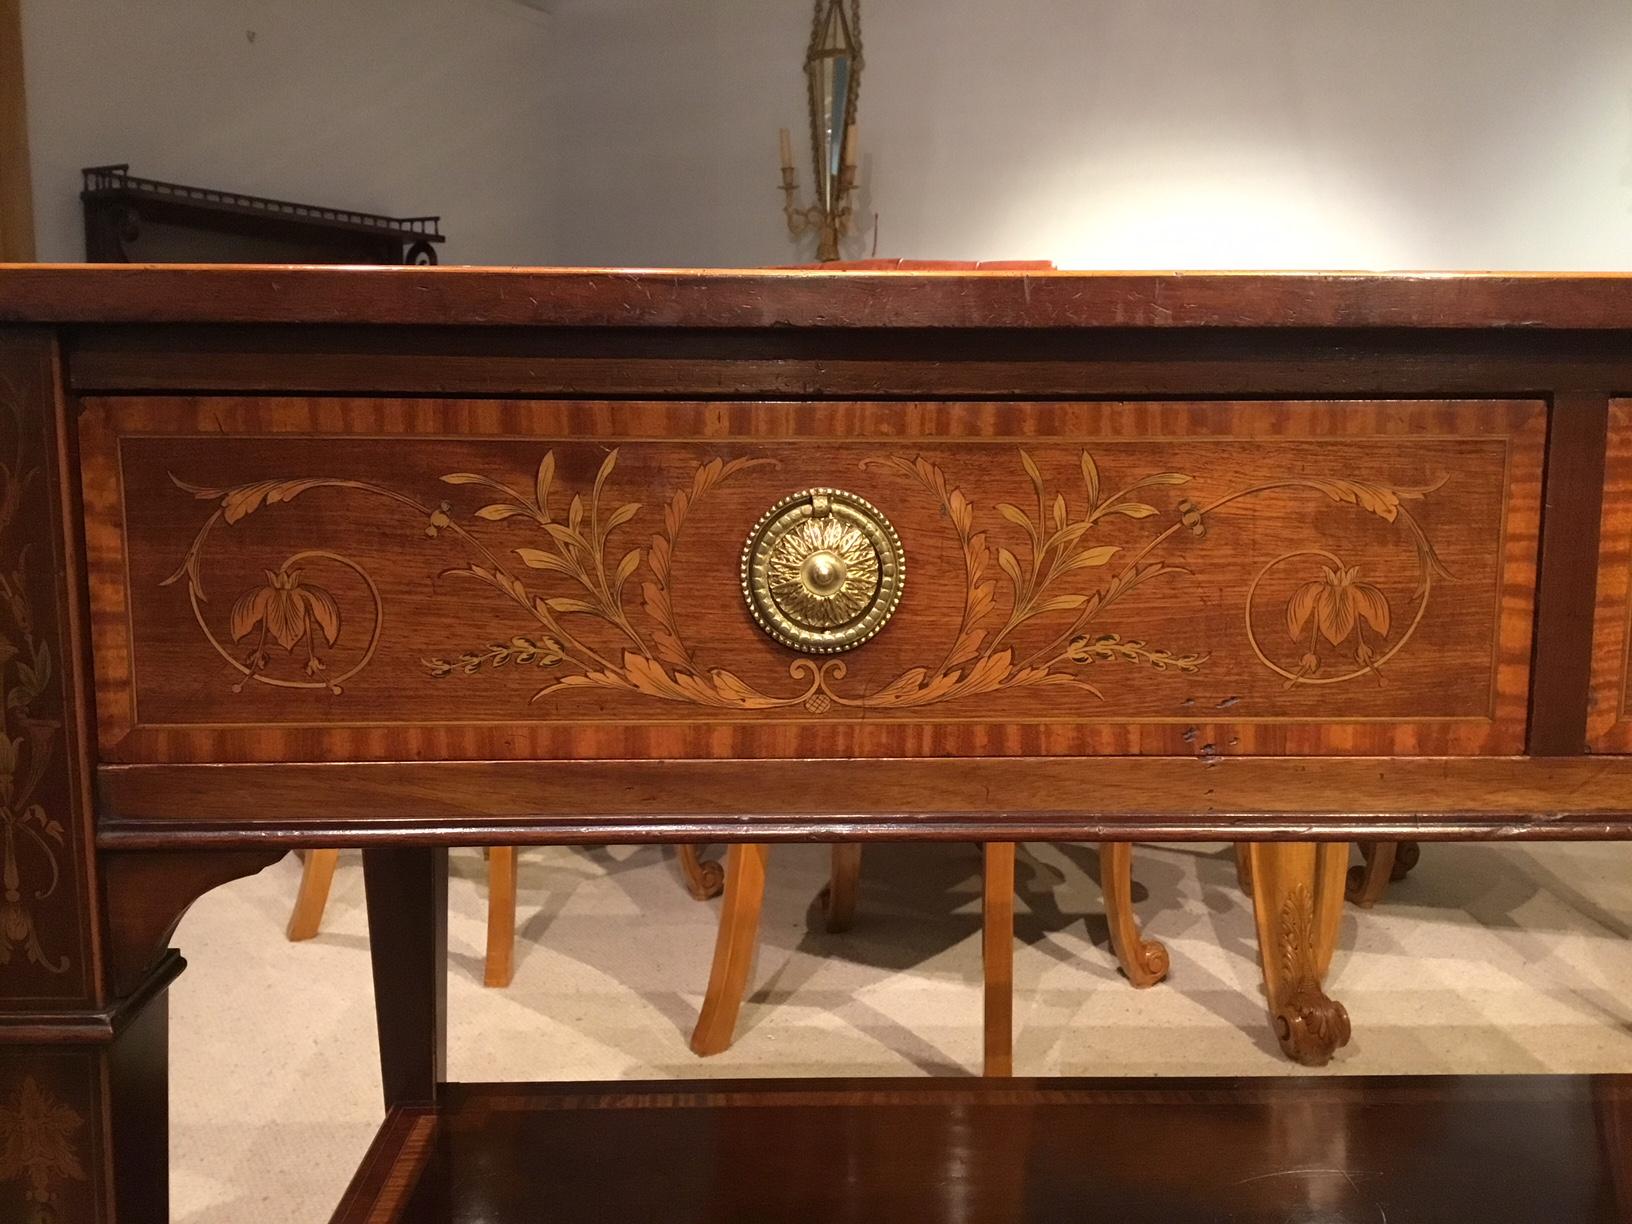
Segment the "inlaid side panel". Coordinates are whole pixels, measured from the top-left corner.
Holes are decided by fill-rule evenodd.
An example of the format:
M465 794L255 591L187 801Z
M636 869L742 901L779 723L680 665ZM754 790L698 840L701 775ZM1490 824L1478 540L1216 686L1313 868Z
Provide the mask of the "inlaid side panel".
M0 1162L0 1220L37 1222L94 1222L106 1219L104 1198L96 1181L104 1176L103 1140L96 1116L105 1104L99 1080L100 1054L94 1047L61 1047L56 1051L0 1046L0 1133L6 1140Z
M1620 399L1610 401L1594 625L1591 706L1588 727L1588 745L1591 752L1632 752L1632 400Z
M59 477L61 420L54 345L42 332L0 331L0 823L0 1011L31 1011L97 1002L96 954L87 885L90 820L86 799L85 738L72 696L79 664L74 647L78 617L66 575L75 573L79 559L69 553L74 532L62 530L68 512Z
M860 404L551 402L159 398L89 400L81 423L104 757L121 761L742 755L1474 753L1522 750L1527 687L1544 408L1539 402ZM907 573L899 609L877 636L844 655L801 655L756 628L741 594L741 544L763 512L786 495L811 486L840 486L880 509L898 532Z

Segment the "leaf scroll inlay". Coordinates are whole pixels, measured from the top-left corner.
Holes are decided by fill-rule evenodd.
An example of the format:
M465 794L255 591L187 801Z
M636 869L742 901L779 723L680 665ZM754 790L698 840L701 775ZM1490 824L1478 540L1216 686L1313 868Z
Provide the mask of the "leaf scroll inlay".
M55 1219L56 1184L65 1181L86 1181L87 1175L77 1148L76 1135L86 1120L72 1108L58 1100L32 1076L25 1076L10 1097L0 1102L0 1183L19 1181L26 1183L25 1199L37 1205L39 1213L29 1219Z
M382 622L378 590L361 565L341 554L310 550L288 558L234 605L230 636L251 646L237 651L214 636L204 615L203 551L214 530L318 490L381 497L413 512L430 538L451 534L469 558L442 576L471 580L526 617L532 630L425 656L424 670L436 679L514 666L547 673L534 702L595 688L713 709L907 710L1028 687L1065 686L1102 699L1106 668L1117 663L1174 675L1204 669L1208 655L1170 643L1151 642L1105 622L1122 602L1150 583L1183 581L1191 571L1167 556L1184 538L1206 538L1220 510L1268 494L1310 493L1402 529L1419 562L1414 607L1403 626L1380 587L1358 568L1322 548L1298 549L1262 564L1247 589L1244 635L1252 655L1291 686L1340 684L1381 670L1411 639L1426 612L1433 583L1448 575L1409 505L1440 487L1406 488L1322 475L1285 476L1238 489L1204 504L1168 493L1192 483L1190 474L1158 470L1114 487L1087 448L1079 455L1080 488L1052 490L1036 460L1022 448L1017 455L1029 497L995 504L997 537L941 466L922 455L864 459L863 468L901 479L932 500L955 539L964 574L957 625L936 660L909 667L863 692L846 687L843 660L799 658L788 664L792 690L775 691L698 657L676 612L673 583L685 523L713 489L744 471L774 462L764 457L710 457L664 503L661 526L639 543L628 538L640 520L642 504L616 496L618 450L608 450L588 491L559 489L555 451L545 452L527 489L479 472L448 473L442 483L481 491L488 500L468 510L469 527L447 501L432 506L384 485L333 478L269 479L224 490L174 483L216 506L167 583L185 582L197 621L217 651L248 681L336 692L372 658ZM321 655L343 634L341 612L330 593L299 568L315 559L348 567L367 584L375 605L356 640L362 660L333 675ZM1252 616L1264 577L1288 564L1312 569L1283 609L1285 627L1304 655L1297 664L1281 663L1259 638ZM1114 518L1158 527L1140 547L1104 541L1099 529ZM271 673L269 644L302 657L304 674ZM481 525L501 524L513 540L517 520L532 537L523 545L494 546ZM1347 650L1353 662L1332 669L1326 653Z
M55 895L61 882L68 833L61 819L46 810L41 791L56 753L63 725L46 707L58 666L44 628L47 609L36 608L31 600L32 580L42 562L18 536L28 523L24 515L24 494L45 480L43 471L25 456L24 438L27 420L18 390L0 378L0 419L8 429L6 458L0 462L0 827L0 968L9 965L19 954L25 963L57 976L67 971L71 958L48 953L36 922L36 909Z

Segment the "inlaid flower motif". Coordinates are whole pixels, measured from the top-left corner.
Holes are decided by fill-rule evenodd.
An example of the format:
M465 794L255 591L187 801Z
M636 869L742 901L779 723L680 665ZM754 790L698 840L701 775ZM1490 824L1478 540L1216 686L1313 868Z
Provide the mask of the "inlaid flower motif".
M0 817L3 821L0 858L0 966L9 965L19 950L28 963L55 974L64 972L69 964L66 956L52 963L41 943L29 897L25 895L22 866L19 855L20 844L27 844L55 858L54 846L59 847L65 844L65 831L60 822L48 817L42 805L32 804L19 815L6 808L0 808ZM41 900L55 889L53 885L43 893L33 893L32 900Z
M37 798L46 783L61 725L53 710L54 671L49 618L42 624L31 608L30 550L16 539L13 530L19 519L26 525L30 506L18 495L41 477L39 468L24 464L28 419L0 379L0 421L10 426L0 431L15 447L0 464L0 553L9 563L0 574L0 966L12 967L18 959L54 975L66 972L70 960L66 954L53 961L43 947L32 907L53 897L64 874L58 855L66 846L66 828ZM17 1149L6 1106L0 1102L0 1182L17 1175ZM52 1208L43 1199L34 1216L50 1220Z
M23 588L22 573L14 573L9 579L0 574L0 603L8 609L18 629L26 638L32 635L32 614Z
M32 917L28 909L21 904L19 900L9 897L4 903L0 903L0 935L4 936L6 951L9 952L12 947L24 944L32 932ZM16 890L7 890L14 894Z
M429 514L425 535L429 538L436 538L442 530L449 528L453 524L450 515L451 507L449 502L441 501L436 509Z
M1157 671L1196 673L1209 658L1106 629L1107 614L1157 579L1187 577L1192 570L1163 553L1206 539L1255 497L1301 493L1352 508L1401 530L1420 570L1404 626L1390 642L1392 614L1383 590L1328 552L1308 546L1267 560L1249 582L1244 632L1253 658L1289 684L1343 684L1379 670L1411 641L1437 581L1451 578L1410 506L1446 483L1398 488L1348 477L1286 472L1196 500L1154 492L1191 484L1190 474L1161 470L1108 486L1092 454L1081 451L1082 492L1049 488L1043 470L1023 449L1017 453L1036 503L996 502L998 536L982 525L976 506L940 465L923 455L864 459L862 469L911 478L936 501L963 563L961 609L947 648L879 683L839 690L845 664L794 659L787 675L803 687L779 692L694 656L674 601L675 556L683 524L709 489L737 473L777 461L762 455L709 458L670 497L644 549L626 533L642 506L616 496L617 448L607 451L588 490L550 499L556 472L554 451L545 453L531 488L480 472L449 472L442 483L486 490L487 503L456 515L449 501L427 502L391 487L337 476L261 481L223 489L172 481L195 498L217 503L165 585L184 581L200 630L247 683L342 693L341 683L370 664L383 626L381 593L364 568L340 554L309 550L291 556L232 607L230 642L216 637L203 610L202 555L212 532L318 489L377 497L413 510L427 536L451 535L468 558L438 576L472 579L494 592L521 623L456 656L425 655L421 664L432 677L483 674L513 665L552 671L531 700L597 688L708 708L758 711L907 710L1043 685L1072 687L1103 697L1081 672L1117 659ZM864 614L880 588L881 559L865 533L831 515L814 517L783 535L765 559L764 585L781 614L807 625L838 627ZM340 616L330 592L304 581L296 563L315 556L349 569L370 590L374 627L359 630L358 662L330 678L317 650L337 644ZM1279 566L1312 556L1331 564L1289 597L1284 620L1295 646L1275 648L1259 641L1254 592L1278 589ZM266 672L273 643L292 654L303 641L307 678ZM643 565L648 572L635 616L626 593ZM1143 545L1123 520L1152 523ZM483 524L507 523L503 544ZM250 653L233 649L259 630Z
M323 587L303 582L301 569L283 571L266 571L266 583L242 596L233 607L230 620L230 631L234 641L240 641L259 627L260 633L256 646L246 660L252 671L259 672L267 666L269 639L290 653L304 640L307 653L305 672L312 677L326 669L317 654L313 634L314 625L319 628L330 647L336 643L340 627L340 614L334 597Z
M1365 627L1369 626L1378 636L1387 637L1391 621L1389 605L1383 592L1375 585L1360 580L1360 568L1338 565L1334 567L1322 567L1322 577L1303 583L1292 595L1286 608L1286 623L1289 634L1294 641L1301 641L1308 627L1308 648L1300 662L1300 675L1313 675L1319 667L1318 641L1322 636L1333 646L1342 645L1352 637L1356 638L1355 657L1361 667L1373 666L1375 653L1366 638Z
M58 1101L31 1076L24 1078L9 1100L0 1105L0 1182L27 1179L29 1200L45 1205L51 1201L53 1184L62 1180L85 1180L86 1175L71 1138L85 1123L79 1112Z

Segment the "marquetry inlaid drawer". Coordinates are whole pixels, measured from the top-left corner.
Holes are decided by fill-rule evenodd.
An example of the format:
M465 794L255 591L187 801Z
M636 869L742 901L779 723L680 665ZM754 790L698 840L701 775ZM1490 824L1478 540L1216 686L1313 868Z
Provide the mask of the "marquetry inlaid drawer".
M1588 740L1589 751L1612 753L1632 752L1632 399L1610 400L1608 415L1603 504L1599 542Z
M1523 751L1545 405L1532 401L1040 403L694 403L149 397L88 400L81 430L102 753L108 761L717 755L1510 753ZM804 653L767 634L743 597L743 543L765 512L792 493L834 488L874 507L900 542L900 604L870 638L841 653Z

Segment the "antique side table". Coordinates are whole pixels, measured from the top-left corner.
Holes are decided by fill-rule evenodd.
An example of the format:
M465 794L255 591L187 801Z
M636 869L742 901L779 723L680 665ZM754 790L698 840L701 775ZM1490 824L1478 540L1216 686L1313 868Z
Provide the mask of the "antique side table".
M1349 839L1624 838L1632 824L1628 636L1632 599L1632 280L1608 277L645 272L136 266L0 268L0 1217L152 1222L165 1218L166 986L182 966L167 942L191 900L298 847L364 846L387 1119L336 1220L473 1220L569 1219L1077 1219L1090 1200L1118 1220L1247 1219L1321 1204L1331 1218L1437 1218L1622 1219L1629 1091L1620 1079L1251 1083L907 1082L556 1087L443 1084L446 846L591 842L929 839L1250 841L1268 1012L1287 1053L1318 1065L1349 1038L1349 1017L1324 989Z

